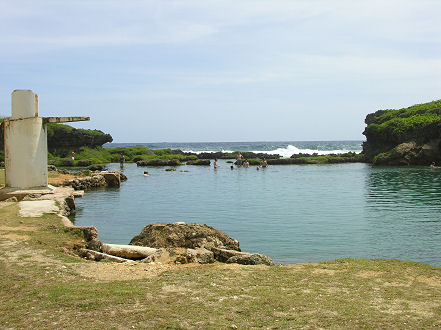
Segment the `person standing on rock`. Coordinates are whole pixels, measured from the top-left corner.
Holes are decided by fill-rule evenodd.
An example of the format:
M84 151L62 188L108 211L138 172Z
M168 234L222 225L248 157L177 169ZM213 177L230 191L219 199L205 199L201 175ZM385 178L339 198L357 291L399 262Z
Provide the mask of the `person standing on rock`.
M73 150L71 153L71 158L73 162L75 158L75 153Z

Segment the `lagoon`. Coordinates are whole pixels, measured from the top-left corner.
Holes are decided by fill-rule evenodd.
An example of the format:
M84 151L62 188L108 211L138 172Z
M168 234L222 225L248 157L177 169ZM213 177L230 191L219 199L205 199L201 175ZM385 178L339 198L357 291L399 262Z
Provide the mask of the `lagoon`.
M379 258L412 260L441 267L441 169L433 170L427 167L373 167L368 164L302 165L272 166L258 171L255 167L230 169L230 165L221 159L219 169L205 166L179 166L175 172L166 172L164 167L147 169L151 175L144 178L143 173L146 168L138 167L134 164L126 164L124 170L128 178L119 189L101 189L85 193L84 198L76 200L77 209L75 225L95 225L98 229L100 239L107 243L126 244L149 223L182 221L206 224L222 230L240 242L242 250L270 255L277 263L313 262L343 258ZM118 169L120 164L111 164L109 169Z

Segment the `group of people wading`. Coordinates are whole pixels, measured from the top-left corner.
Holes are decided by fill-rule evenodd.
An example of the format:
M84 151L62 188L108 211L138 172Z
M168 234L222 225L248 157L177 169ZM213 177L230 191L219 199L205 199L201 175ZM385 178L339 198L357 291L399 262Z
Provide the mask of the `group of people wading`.
M248 168L250 167L250 163L249 163L248 159L244 159L244 158L240 152L239 152L236 158L235 166L240 167ZM264 157L260 162L256 169L258 170L261 168L259 167L266 168L268 165L267 161ZM217 159L215 159L214 162L214 169L217 169L218 167ZM234 166L232 165L230 167L232 171L234 168Z

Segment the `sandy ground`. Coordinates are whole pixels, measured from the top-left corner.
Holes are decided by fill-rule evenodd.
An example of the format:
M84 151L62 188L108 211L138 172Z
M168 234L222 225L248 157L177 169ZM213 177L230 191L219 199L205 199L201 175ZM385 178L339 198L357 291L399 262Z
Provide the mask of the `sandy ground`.
M19 211L18 215L21 217L41 217L45 213L58 213L60 210L56 204L55 200L40 200L36 201L22 201L18 203Z

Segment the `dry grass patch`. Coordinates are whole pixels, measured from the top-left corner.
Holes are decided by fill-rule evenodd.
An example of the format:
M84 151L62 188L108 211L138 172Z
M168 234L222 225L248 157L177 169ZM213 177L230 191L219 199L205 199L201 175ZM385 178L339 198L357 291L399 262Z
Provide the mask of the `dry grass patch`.
M0 233L0 238L4 238L8 240L15 241L19 240L20 241L30 240L30 236L26 235L21 235L10 233L12 234L4 234Z
M0 231L8 231L6 232L13 231L37 231L38 229L37 227L33 227L27 226L19 225L17 226L0 226Z
M64 182L67 181L76 179L78 176L70 174L64 174L53 171L49 171L48 174L48 183L51 185L55 186L59 186L63 185Z

